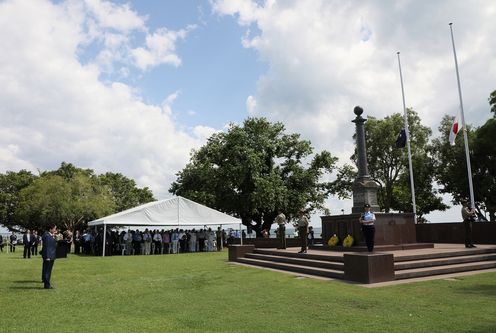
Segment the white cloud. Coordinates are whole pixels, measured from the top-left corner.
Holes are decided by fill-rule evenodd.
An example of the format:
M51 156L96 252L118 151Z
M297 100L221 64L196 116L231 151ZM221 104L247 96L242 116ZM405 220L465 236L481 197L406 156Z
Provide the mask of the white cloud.
M215 133L219 132L219 130L206 126L198 125L193 128L193 134L200 140L204 142L212 135Z
M354 105L362 105L366 116L382 117L397 112L402 112L401 93L396 52L401 51L407 105L418 111L424 123L435 130L444 114L457 114L458 98L448 22L454 22L455 34L467 120L473 124L482 124L489 116L487 99L490 92L496 89L494 78L496 74L496 26L494 22L496 4L489 1L413 1L383 2L303 0L295 1L240 1L220 0L213 3L213 9L220 15L232 15L247 32L242 36L242 46L254 49L269 66L267 72L259 78L256 92L247 98L247 109L249 114L266 116L270 119L284 122L288 130L301 133L319 149L328 149L343 162L347 161L353 149L352 135L354 131L352 122ZM256 108L251 107L252 101L256 101Z
M142 30L146 30L145 22L147 17L142 17L130 8L129 4L125 4L121 5L112 3L113 2L98 0L84 0L85 4L88 10L88 14L94 17L100 27L105 28L110 28L122 32L129 32L136 29Z
M256 99L252 96L251 95L247 97L246 104L247 111L249 115L250 115L254 114L256 110L256 106L257 104Z
M181 60L176 53L176 42L180 39L184 39L189 31L195 28L195 26L191 26L186 29L182 29L178 31L172 31L165 28L158 29L155 33L146 35L146 47L141 47L131 50L136 66L143 70L145 70L151 67L161 64L170 64L176 66L181 65Z
M89 37L84 33L87 11L76 1L56 5L46 1L8 1L0 3L0 30L2 34L0 41L0 119L0 172L25 168L33 171L57 168L62 161L72 162L79 166L92 168L99 172L111 171L120 172L137 180L141 186L150 186L158 197L166 197L170 182L175 179L175 173L187 163L190 150L202 142L197 133L193 136L179 130L171 117L170 108L178 92L168 96L162 107L144 103L133 87L117 82L103 83L99 78L102 69L93 63L83 65L78 58ZM138 16L129 11L129 7L95 1L87 1L90 6L102 6L94 9L101 24L119 30L144 28ZM106 39L108 45L120 45L120 36ZM164 106L169 107L169 111L164 113ZM126 75L127 69L120 69Z
M171 114L172 116L172 106L173 102L177 99L180 94L180 92L179 90L167 96L165 100L162 102L162 106L163 112L164 112L170 116Z

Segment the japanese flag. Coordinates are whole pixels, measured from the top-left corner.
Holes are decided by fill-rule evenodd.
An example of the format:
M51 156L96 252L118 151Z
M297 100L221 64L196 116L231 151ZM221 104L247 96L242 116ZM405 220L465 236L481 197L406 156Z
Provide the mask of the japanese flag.
M453 146L455 145L455 140L458 133L461 129L462 127L461 120L461 116L460 111L455 118L450 132L449 139L450 145Z

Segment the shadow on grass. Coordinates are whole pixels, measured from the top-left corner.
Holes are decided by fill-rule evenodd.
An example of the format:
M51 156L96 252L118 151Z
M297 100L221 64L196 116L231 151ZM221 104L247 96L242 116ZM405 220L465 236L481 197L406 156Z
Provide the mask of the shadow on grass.
M456 291L459 293L463 295L471 294L476 295L480 295L484 296L495 297L496 295L496 284L483 284L479 285L476 285L468 287L460 288ZM492 331L496 333L496 330Z
M496 325L495 323L480 327L475 327L464 332L467 333L492 333L496 332Z
M19 286L14 286L10 287L10 289L17 290L42 290L45 288L41 285L42 286L31 286L17 285Z
M43 284L41 281L35 280L15 280L11 282L15 285L13 285L9 289L24 290L43 289Z

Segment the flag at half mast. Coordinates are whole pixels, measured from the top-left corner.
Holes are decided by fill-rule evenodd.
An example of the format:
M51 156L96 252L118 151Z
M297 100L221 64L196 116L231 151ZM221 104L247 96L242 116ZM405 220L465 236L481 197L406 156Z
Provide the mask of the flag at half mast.
M450 131L449 140L451 146L454 146L455 144L455 140L457 135L462 128L463 127L461 123L461 114L459 111L457 115L455 118Z

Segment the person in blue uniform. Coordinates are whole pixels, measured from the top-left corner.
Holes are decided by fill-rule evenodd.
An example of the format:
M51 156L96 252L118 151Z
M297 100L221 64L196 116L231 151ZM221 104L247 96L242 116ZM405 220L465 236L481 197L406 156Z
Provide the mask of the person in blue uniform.
M368 252L372 252L374 248L375 228L374 223L376 219L375 214L371 210L370 204L364 204L364 213L360 217L359 221L362 227L362 231L364 236Z

